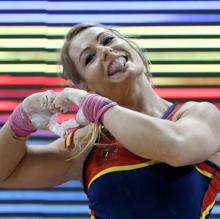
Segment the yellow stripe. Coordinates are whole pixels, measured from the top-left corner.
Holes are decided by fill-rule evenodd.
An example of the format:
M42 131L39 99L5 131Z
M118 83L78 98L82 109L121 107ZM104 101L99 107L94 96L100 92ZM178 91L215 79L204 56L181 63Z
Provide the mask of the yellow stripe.
M46 61L57 62L59 59L59 52L55 52L37 51L0 51L0 60L3 61L40 61ZM208 54L207 55L208 57Z
M196 39L132 39L132 41L136 43L142 48L160 48L158 49L167 48L220 48L220 39L202 39L198 38ZM36 38L28 39L30 38L1 38L0 41L0 48L42 48L55 49L59 49L62 47L63 43L63 39L56 39Z
M188 26L109 26L125 35L180 35L216 35L220 34L220 25L208 26L207 25L201 26L200 25L196 26L190 26L186 25ZM44 35L42 34L49 36L57 35L64 36L71 27L72 26L64 26L66 27L58 26L59 27L53 26L33 26L29 25L21 26L8 26L4 25L6 26L0 26L0 35L6 35L4 34L11 35L24 35L22 34L29 35L40 35L38 34Z
M157 73L159 72L164 73L189 72L193 72L197 73L198 72L203 73L210 72L214 73L218 73L220 68L220 64L154 64L150 66L151 72L152 73ZM44 64L0 64L0 72L9 73L13 71L18 72L40 72L40 71L49 73L53 73L62 71L62 66L61 66L57 64L48 64L50 65Z
M167 52L148 51L143 54L151 61L203 61L201 60L208 61L219 61L220 59L220 53L215 51L209 52L199 52L193 51L187 52L183 51ZM56 51L52 52L40 51L0 51L0 60L3 61L28 61L26 60L35 61L46 61L57 62L58 59L59 61L60 52Z
M210 178L214 177L212 176L214 175L206 171L199 168L200 167L195 166L196 170L202 174Z
M0 41L0 47L3 48L41 48L56 49L61 48L63 43L63 39L55 39L37 38L31 38L33 39L25 38L1 38Z
M0 64L0 71L5 73L9 72L8 73L15 71L16 72L39 72L56 73L60 71L61 69L58 64L56 65L38 64Z
M220 66L220 64L154 64L150 66L150 69L152 73L161 72L167 73L178 72L201 72L199 73L206 72L219 72Z
M111 172L124 171L130 170L137 169L152 165L158 163L159 163L159 161L153 160L143 163L131 165L121 166L117 166L108 168L100 172L92 178L88 186L88 190L90 186L97 178L99 178L101 176Z
M136 43L139 47L144 48L148 48L146 49L153 48L160 48L158 49L167 48L220 48L220 39L208 39L202 38L204 39L200 39L196 38L198 39L132 39L132 41ZM1 43L1 39L0 41Z
M209 213L210 209L211 210L215 203L215 199L207 208L204 212L203 210L202 217L201 215L200 219L205 219L205 218Z
M153 84L158 85L178 85L219 85L220 83L220 77L188 77L190 78L184 77L153 77L152 80Z
M211 61L220 60L220 52L216 51L208 52L202 52L192 51L188 52L184 51L167 52L163 51L157 52L159 51L146 51L148 52L144 52L145 57L146 57L151 61L192 61L202 61L202 60L206 61L210 60ZM24 53L23 51L22 53Z
M197 25L199 26L125 26L121 27L117 26L112 28L115 29L125 35L172 35L216 35L220 34L220 30L219 25L213 26L201 26Z
M66 141L66 147L68 147L72 144L72 140L73 132L72 132L67 136Z

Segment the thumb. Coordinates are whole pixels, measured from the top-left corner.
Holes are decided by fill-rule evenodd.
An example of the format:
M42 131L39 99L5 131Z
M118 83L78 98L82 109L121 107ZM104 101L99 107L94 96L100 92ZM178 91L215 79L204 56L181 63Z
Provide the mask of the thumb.
M57 124L57 120L56 122L57 115L55 114L51 116L48 126L48 129L56 134L61 137L65 137L67 133L64 127L58 123Z
M76 115L75 119L78 124L83 125L87 125L91 122L88 121L83 113L81 108L80 108Z
M79 126L81 124L78 124L76 120L75 119L75 118L71 119L70 119L63 122L62 125L65 129L71 128L75 128Z

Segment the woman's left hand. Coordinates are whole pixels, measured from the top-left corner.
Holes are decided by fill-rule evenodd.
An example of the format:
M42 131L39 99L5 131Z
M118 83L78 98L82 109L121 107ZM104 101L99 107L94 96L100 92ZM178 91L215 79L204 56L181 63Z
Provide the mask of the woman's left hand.
M65 88L65 89L56 95L56 96L53 102L50 106L50 110L54 111L54 110L59 113L66 113L70 111L70 107L74 104L78 106L79 108L75 118L63 122L62 125L63 126L66 128L72 128L76 127L80 125L86 125L90 123L85 117L80 107L81 107L81 100L84 96L88 94L88 92L84 90L71 88Z

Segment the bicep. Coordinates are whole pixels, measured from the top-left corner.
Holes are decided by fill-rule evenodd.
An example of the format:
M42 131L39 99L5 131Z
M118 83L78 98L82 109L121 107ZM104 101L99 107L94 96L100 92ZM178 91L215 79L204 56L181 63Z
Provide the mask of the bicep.
M177 164L179 161L179 165L185 165L199 162L203 161L207 159L219 150L220 144L220 136L219 138L220 128L219 124L220 120L220 113L216 107L209 103L198 103L193 106L187 109L180 113L179 120L175 121L175 125L177 132L179 132L180 139L178 154L177 159L178 157Z
M27 152L23 159L9 177L0 183L0 187L9 188L19 187L20 188L37 188L54 186L62 183L74 177L74 173L73 169L77 167L76 166L73 161L67 161L62 157L58 155L56 149L54 149L54 144L62 144L62 140L57 140L55 143L47 145L28 146Z

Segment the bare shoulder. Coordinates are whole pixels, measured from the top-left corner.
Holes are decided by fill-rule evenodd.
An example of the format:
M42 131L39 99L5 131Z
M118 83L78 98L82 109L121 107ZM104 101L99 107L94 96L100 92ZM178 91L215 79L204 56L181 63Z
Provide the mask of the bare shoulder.
M212 120L216 122L219 121L220 123L220 112L218 108L213 104L208 102L200 102L191 101L184 103L181 107L176 113L173 118L174 121L176 121L184 117L189 117L200 118L204 120Z
M175 115L175 120L177 121L178 119L185 118L196 119L197 121L201 121L202 124L206 123L210 128L212 130L213 136L216 136L216 140L217 138L220 146L220 137L219 139L220 133L220 111L214 104L207 102L195 102L191 101L186 103L179 109ZM219 166L220 166L220 151L214 154L208 159Z

